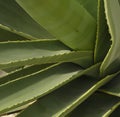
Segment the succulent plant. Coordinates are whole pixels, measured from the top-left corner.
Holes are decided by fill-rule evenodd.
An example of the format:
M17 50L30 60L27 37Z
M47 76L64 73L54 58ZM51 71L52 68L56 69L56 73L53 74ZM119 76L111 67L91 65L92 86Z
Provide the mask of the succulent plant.
M0 77L0 116L12 113L18 113L17 117L109 117L120 117L120 52L119 54L120 47L120 0L0 0L0 67L2 75Z

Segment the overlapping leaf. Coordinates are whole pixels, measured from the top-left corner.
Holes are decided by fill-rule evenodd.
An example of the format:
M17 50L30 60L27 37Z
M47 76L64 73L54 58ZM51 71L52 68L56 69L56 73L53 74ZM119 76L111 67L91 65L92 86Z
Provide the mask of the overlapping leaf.
M88 13L86 9L80 4L75 0L68 0L70 1L62 0L17 0L17 1L38 23L44 27L52 34L59 39L65 44L71 48L77 50L93 50L94 46L96 31L96 22L94 18L92 17L90 13Z
M44 64L42 65L35 65L23 68L21 68L19 69L6 74L6 75L3 76L5 77L1 76L0 77L0 86L5 84L14 80L17 80L18 78L26 76L37 72L41 70L43 70L47 68L53 64Z
M0 29L0 42L3 41L9 41L22 40L27 40L27 39L18 35L11 32L7 31L3 29Z
M64 62L71 62L75 60L79 59L81 63L81 66L85 67L91 65L93 60L92 61L93 57L91 56L93 56L91 51L73 51L73 52L68 48L61 43L57 41L51 41L47 40L49 41L26 41L18 42L4 42L0 43L0 68L4 68L11 67L27 65L32 64L43 64L47 63Z
M98 0L91 0L93 1L87 0L77 0L88 12L92 15L95 20L97 20L97 10L98 4Z
M80 116L97 117L101 116L105 117L112 116L119 114L118 111L120 103L120 99L119 72L111 75L108 75L115 72L119 69L119 55L118 51L120 43L119 40L119 34L120 24L119 26L120 17L119 13L120 7L119 0L91 0L68 0L70 1L62 0L16 0L24 9L24 10L13 0L1 0L0 3L0 41L6 41L10 40L10 42L0 42L0 68L4 69L5 68L12 69L24 66L20 69L0 78L0 112L1 114L14 111L21 108L24 104L29 104L29 102L36 101L35 103L18 116L21 117L30 117L37 116L48 117L52 116L59 117L67 116L74 117ZM106 77L99 79L99 71L100 63L93 66L93 53L95 56L95 63L101 61L105 58L104 62L102 63L101 70L102 75L107 75ZM24 40L27 39L33 39L48 38L43 40L29 41L12 41L15 40ZM98 26L97 29L97 39L95 45L96 25ZM109 39L110 38L109 31L111 35L112 44L111 49L110 46L111 43ZM53 36L55 36L58 40L55 40ZM107 57L106 54L110 47ZM98 78L96 80L92 77ZM98 6L98 12L97 11L97 4ZM57 41L60 40L64 43ZM98 90L99 92L93 93ZM107 24L105 18L107 18ZM93 52L95 46L95 52ZM47 63L53 63L51 64L45 64ZM98 13L98 18L96 19ZM50 32L49 34L46 30ZM56 62L60 63L54 64ZM87 67L90 68L83 69Z
M120 99L117 97L111 96L106 94L100 93L96 93L94 94L88 99L83 103L76 109L73 111L69 117L79 117L81 115L83 117L109 117L107 116L116 109L114 108L117 108L119 104L120 106Z
M105 5L105 10L107 21L109 28L109 29L111 36L112 45L103 63L101 67L101 73L105 75L106 74L108 74L116 72L118 69L119 71L120 63L120 53L119 55L118 50L120 50L120 36L119 32L120 28L120 15L119 10L120 12L120 5L118 0L106 0L104 1Z
M106 18L104 10L104 1L102 0L98 0L98 12L97 16L98 14L97 19L97 32L96 41L94 55L94 62L96 63L102 61L103 61L103 60L107 53L110 47L110 35L108 30L107 21L106 23Z
M100 89L100 91L113 95L120 97L120 75L117 76L112 80Z
M39 100L34 104L31 106L21 114L17 117L23 117L27 116L32 117L34 112L35 114L36 112L36 117L47 117L51 116L60 117L66 116L68 114L80 104L94 92L101 86L105 83L109 81L109 80L113 78L113 76L111 76L107 77L102 80L98 81L99 80L94 80L89 77L87 77L83 76L83 77L77 79L63 87L52 93L46 96Z
M3 113L11 109L25 104L29 102L45 95L62 86L76 78L82 75L86 74L95 70L97 69L95 68L99 66L94 66L85 70L83 70L77 65L71 63L67 63L65 64L61 64L53 67L49 69L47 69L41 72L41 71L36 73L36 74L31 75L24 77L22 77L12 82L8 83L7 84L0 87L0 93L1 91L0 100L0 113ZM14 97L14 101L13 99Z
M49 34L51 33L49 33L43 28L39 25L24 11L15 1L16 0L0 0L0 28L2 28L9 31L25 37L31 39L49 38L53 38L54 37Z

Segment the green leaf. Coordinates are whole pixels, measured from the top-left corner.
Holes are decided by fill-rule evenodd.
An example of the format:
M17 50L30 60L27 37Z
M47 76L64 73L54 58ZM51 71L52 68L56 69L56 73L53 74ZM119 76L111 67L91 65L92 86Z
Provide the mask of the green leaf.
M93 16L96 21L97 17L97 12L98 0L91 0L93 1L89 0L77 0L89 13Z
M109 112L109 114L112 112L118 107L120 100L118 97L116 97L102 93L97 93L97 92L94 94L84 102L77 108L73 111L69 117L81 117L79 116L84 117L109 117L107 116Z
M0 86L0 93L1 91L0 98L0 114L5 113L5 112L15 108L23 105L27 103L37 99L47 94L48 94L54 90L57 89L71 81L77 78L78 77L93 71L94 70L92 69L97 70L94 68L99 66L93 66L85 70L83 70L77 65L70 63L65 63L53 67L49 69L47 69L41 72L41 71L35 74L30 75L25 77L19 78L18 80L8 83L5 85Z
M90 66L93 62L93 55L91 51L72 51L68 48L58 41L54 40L47 40L45 41L24 41L18 42L20 41L12 42L1 42L0 45L0 68L6 68L11 67L28 65L33 64L43 64L47 63L64 62L71 62L75 60L79 59L81 63L81 66L86 67Z
M9 73L5 73L4 71L0 71L1 76L0 77L0 85L5 85L6 83L13 82L13 81L18 79L22 77L24 77L28 75L30 75L34 73L34 74L40 71L41 69L42 71L48 69L50 67L54 66L54 64L43 64L41 65L36 65L24 67L17 69L14 70ZM91 66L92 72L90 71L89 73L89 70L86 74L86 75L91 77L96 78L96 77L99 78L99 71L100 63L97 64L92 67Z
M27 39L18 35L11 32L7 31L3 29L0 29L0 41L9 41L22 40L27 40Z
M119 49L120 51L120 31L119 33L120 27L120 13L117 11L120 11L120 5L118 1L119 0L105 0L104 2L105 6L105 10L107 21L109 28L109 32L110 30L112 44L110 49L103 63L102 62L101 70L101 74L105 75L108 74L118 71L120 66L120 55L118 51Z
M94 46L96 29L96 22L94 18L92 17L90 13L88 13L86 9L75 0L52 0L16 0L28 13L34 19L41 25L46 29L54 36L65 44L71 48L75 50L93 50Z
M100 91L104 92L105 93L106 93L120 97L120 74L118 75L108 83L104 86L100 88Z
M89 77L88 77L82 76L84 77L79 77L79 78L75 80L61 88L46 96L40 99L34 104L32 105L17 117L25 117L30 116L28 117L33 117L33 114L36 113L36 117L53 117L51 116L58 117L63 117L67 115L69 113L74 109L92 94L101 86L110 80L114 76L107 77L99 81L98 80L94 80Z
M52 36L43 28L39 25L24 11L15 1L16 0L0 0L0 28L2 28L9 31L17 34L30 39L34 39L47 38L53 38L53 36Z
M43 70L52 65L50 64L45 64L41 65L36 65L23 68L18 69L18 70L13 71L9 73L5 76L4 77L0 77L0 86L12 81L24 76L26 76L37 72L41 70Z
M110 47L110 35L109 33L107 24L104 11L104 4L103 0L98 0L98 9L97 24L97 35L95 47L94 54L94 62L96 63L102 61L103 61L103 60L105 57Z

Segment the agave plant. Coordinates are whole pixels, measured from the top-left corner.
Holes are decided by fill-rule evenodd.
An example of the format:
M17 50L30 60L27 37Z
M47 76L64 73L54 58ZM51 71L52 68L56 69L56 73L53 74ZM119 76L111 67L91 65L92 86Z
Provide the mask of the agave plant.
M119 51L120 47L120 0L0 0L0 67L2 74L0 77L0 116L12 113L17 113L17 117L109 117L120 117L120 55Z

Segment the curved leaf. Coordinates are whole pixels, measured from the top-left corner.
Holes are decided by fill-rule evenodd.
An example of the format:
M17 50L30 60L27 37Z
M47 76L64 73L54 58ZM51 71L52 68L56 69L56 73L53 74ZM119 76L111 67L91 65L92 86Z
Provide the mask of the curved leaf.
M104 1L105 5L105 10L107 21L109 28L109 29L111 36L112 44L110 49L104 61L101 66L101 74L105 75L108 74L118 71L120 66L120 55L118 51L119 49L120 51L120 32L119 34L120 26L120 12L119 14L120 9L120 5L118 1L119 0L106 0Z
M93 50L94 46L96 29L96 22L92 16L86 11L86 9L75 0L34 0L16 0L35 20L52 34L58 39L71 48L75 50Z
M1 91L0 98L0 114L5 113L5 112L15 108L23 105L47 94L48 94L54 90L57 89L71 81L77 78L78 77L93 71L93 69L96 70L96 66L93 66L85 70L83 70L77 65L70 63L64 63L66 64L61 64L57 66L55 66L49 69L47 69L41 72L41 71L35 74L30 75L25 77L22 77L15 81L11 82L10 82L5 85L0 86L0 93ZM13 99L14 97L14 101Z
M38 24L23 10L15 1L16 0L0 0L0 28L2 28L9 31L25 37L31 39L49 38L53 38L53 36L52 36L43 28Z
M27 41L5 42L1 42L0 45L0 68L6 68L11 67L28 65L37 64L53 63L60 62L71 62L75 60L79 59L81 66L86 67L90 66L93 62L93 55L91 51L72 51L68 48L58 41L54 40L47 40L45 41Z
M97 24L97 33L95 46L94 55L94 62L96 63L102 61L103 61L103 60L105 57L110 47L111 42L110 41L110 35L108 29L107 22L105 17L104 8L104 1L102 0L98 0L98 9Z
M36 117L51 117L49 116L58 117L63 117L67 115L68 114L86 99L101 86L107 82L114 77L107 77L99 81L98 80L94 80L89 77L87 77L83 76L83 77L77 79L68 84L52 93L48 95L47 95L41 99L39 99L36 103L32 105L22 113L17 117L25 117L30 116L28 117L33 117L33 114L36 113Z

